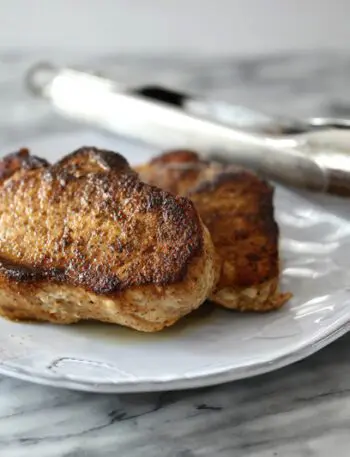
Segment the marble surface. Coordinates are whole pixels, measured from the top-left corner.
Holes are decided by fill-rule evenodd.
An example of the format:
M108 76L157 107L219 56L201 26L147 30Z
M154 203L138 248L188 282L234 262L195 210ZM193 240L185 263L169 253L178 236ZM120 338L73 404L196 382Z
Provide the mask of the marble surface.
M111 457L118 455L125 457L208 457L328 457L332 455L343 457L349 456L350 398L350 336L346 337L302 362L274 373L221 386L193 391L169 392L158 394L118 395L96 395L55 389L4 378L0 379L0 455L8 457L94 457L98 456Z
M54 457L137 456L158 457L241 457L309 457L348 456L350 444L350 336L347 335L324 350L302 362L270 374L221 386L191 391L135 395L96 395L55 389L0 377L0 455L8 457L37 456ZM84 67L101 68L109 75L137 83L150 79L212 96L241 103L270 112L302 116L350 113L350 55L318 53L249 59L224 59L208 62L204 60L154 57L100 56L92 57L54 52L55 60L60 63L80 62ZM22 82L24 72L30 63L46 57L35 51L24 53L11 52L0 54L0 133L3 146L47 134L73 131L81 127L58 118L45 103L34 100L26 95Z

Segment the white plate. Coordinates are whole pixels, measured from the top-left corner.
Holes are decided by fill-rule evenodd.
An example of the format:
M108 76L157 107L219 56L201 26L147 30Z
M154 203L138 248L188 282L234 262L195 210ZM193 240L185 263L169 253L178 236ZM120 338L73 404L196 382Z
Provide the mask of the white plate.
M132 392L196 387L225 382L270 371L304 358L339 337L348 330L350 318L350 223L344 203L338 208L328 199L301 196L277 187L275 199L276 213L281 231L282 283L283 289L293 292L294 298L280 311L263 315L244 315L218 309L201 312L185 319L177 325L158 334L143 334L117 326L92 323L67 326L56 326L45 324L21 324L0 320L0 372L11 376L51 385L98 392ZM117 148L134 162L144 160L150 155L149 151L102 137L81 134L77 137L52 137L40 142L26 142L36 152L51 151L50 159L57 157L58 151L68 151L84 143ZM332 210L322 208L321 202L327 203Z

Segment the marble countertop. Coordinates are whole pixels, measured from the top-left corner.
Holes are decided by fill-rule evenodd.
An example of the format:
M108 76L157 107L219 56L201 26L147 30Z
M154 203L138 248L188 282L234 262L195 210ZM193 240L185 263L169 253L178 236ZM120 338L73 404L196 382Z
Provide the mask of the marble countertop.
M99 456L146 457L241 457L309 457L348 456L350 444L350 336L346 336L304 361L270 374L215 387L190 391L124 395L99 395L61 390L0 377L0 455L8 457L94 457ZM300 116L323 115L350 115L350 55L317 53L249 59L225 59L210 61L186 58L103 56L90 57L55 51L51 53L58 63L79 63L86 67L103 69L108 75L134 82L151 80L240 103L269 112ZM54 115L46 104L30 98L25 92L22 82L24 71L31 63L44 57L43 53L11 51L0 54L0 132L3 145L54 132L68 132L78 127Z
M332 455L343 457L349 456L350 398L350 336L347 336L306 360L270 374L215 387L190 391L168 392L158 394L100 395L75 392L40 386L6 378L0 378L0 455L8 457L94 457L98 456L149 457L210 457L328 457Z

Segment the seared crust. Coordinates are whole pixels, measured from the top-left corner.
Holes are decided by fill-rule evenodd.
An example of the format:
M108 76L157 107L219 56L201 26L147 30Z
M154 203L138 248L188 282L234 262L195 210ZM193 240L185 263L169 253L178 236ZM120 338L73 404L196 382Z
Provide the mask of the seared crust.
M8 228L0 240L0 271L10 279L25 282L39 282L47 279L83 287L96 293L115 293L128 287L149 284L167 284L181 281L186 273L188 263L193 256L199 255L203 247L203 231L193 204L187 199L172 196L164 191L141 183L136 174L127 168L127 162L117 154L97 151L93 149L81 149L64 159L56 165L37 168L5 182L1 190L0 213L0 226ZM110 162L104 160L109 154L113 154ZM35 249L30 248L35 241ZM44 212L45 226L42 218Z
M200 178L203 172L208 167L208 163L200 159L197 153L187 150L175 150L160 155L154 158L147 164L137 167L136 170L139 174L141 179L150 184L159 187L176 195L186 195L190 189L199 184L201 180Z
M278 276L278 227L273 217L273 206L272 202L273 190L269 185L251 173L244 171L218 173L211 181L204 181L196 188L189 192L189 196L195 204L212 236L213 241L220 256L224 259L220 277L217 287L222 288L234 284L239 287L247 287L262 283ZM234 264L234 271L231 270Z
M48 166L49 164L46 160L30 155L28 149L24 148L16 152L8 155L3 158L0 162L0 183L2 183L8 178L12 176L13 174L22 170L29 170Z
M141 179L177 194L189 196L194 203L204 223L209 230L216 250L221 260L220 277L215 291L212 295L212 300L221 305L232 309L264 311L280 307L290 297L279 293L278 288L279 265L278 244L278 227L274 219L273 196L273 188L266 182L251 172L232 166L206 162L200 159L198 155L190 151L172 151L152 160L150 164L138 168Z
M91 318L123 323L143 330L158 329L170 324L202 303L213 286L215 280L214 255L210 239L200 220L192 202L141 182L123 157L110 151L101 151L94 148L82 148L53 165L31 156L25 150L5 158L0 165L0 178L2 177L0 208L0 288L14 295L26 294L35 301L44 289L49 295L52 288L65 286L65 297L74 296L65 312L61 312L68 302L62 303L48 316L43 307L29 310L21 297L22 306L12 306L2 297L2 313L10 317L40 319L65 322ZM69 313L77 301L76 293L98 297L120 308L116 315L109 313L102 317L95 307L89 311ZM159 323L152 327L157 308L149 316L149 307L142 310L140 291L157 298ZM181 297L179 283L186 289L190 285L199 294L188 293L194 301L190 305L188 298ZM151 320L150 325L130 323L133 313L138 316L147 315ZM161 302L171 296L180 302L178 308L170 305L161 310ZM127 323L125 319L126 310L122 306L123 301L135 309L129 309ZM134 303L130 291L138 295L138 302ZM205 285L199 276L205 274ZM166 308L173 308L168 316Z

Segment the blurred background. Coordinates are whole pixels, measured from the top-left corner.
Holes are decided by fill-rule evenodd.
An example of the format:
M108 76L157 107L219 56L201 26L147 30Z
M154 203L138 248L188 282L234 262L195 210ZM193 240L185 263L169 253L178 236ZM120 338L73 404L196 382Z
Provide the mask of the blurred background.
M294 50L335 49L348 49L350 45L350 2L345 0L78 0L0 0L0 44L1 48L16 47L63 47L76 48L90 52L100 50L127 53L162 53L219 56L256 54Z
M271 114L281 114L293 117L330 116L350 117L350 25L350 1L345 0L86 0L0 0L0 96L0 134L3 144L15 147L33 143L35 138L56 134L60 136L60 142L50 142L61 152L63 136L76 131L82 127L55 114L47 102L32 98L25 89L24 80L28 68L36 62L50 60L60 66L77 66L86 70L98 71L107 76L132 85L156 83L211 98L239 104ZM84 141L79 137L74 140L74 145Z

